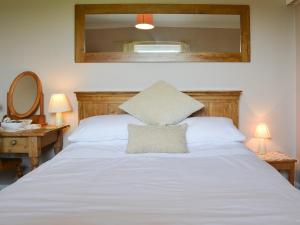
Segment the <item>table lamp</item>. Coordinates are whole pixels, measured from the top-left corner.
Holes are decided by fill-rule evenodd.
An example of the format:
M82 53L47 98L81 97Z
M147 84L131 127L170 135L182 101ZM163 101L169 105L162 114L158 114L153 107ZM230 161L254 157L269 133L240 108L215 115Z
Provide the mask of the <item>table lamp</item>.
M62 113L64 112L71 111L71 107L69 102L65 94L53 94L51 97L49 104L49 112L52 113L56 113L56 126L62 126L63 124Z
M257 125L255 132L255 138L258 138L260 142L259 143L259 154L262 155L266 154L267 150L266 149L265 143L265 139L270 139L271 137L268 127L265 123L261 123Z

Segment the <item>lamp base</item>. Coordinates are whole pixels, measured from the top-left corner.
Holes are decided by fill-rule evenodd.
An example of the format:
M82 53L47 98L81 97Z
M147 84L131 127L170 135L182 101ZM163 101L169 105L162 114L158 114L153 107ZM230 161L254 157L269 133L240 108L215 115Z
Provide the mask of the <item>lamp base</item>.
M57 112L56 115L56 126L58 126L58 127L63 125L62 113L61 112Z
M259 149L258 154L260 155L264 155L268 152L267 151L265 143L265 141L262 137L259 142L259 147L258 151Z

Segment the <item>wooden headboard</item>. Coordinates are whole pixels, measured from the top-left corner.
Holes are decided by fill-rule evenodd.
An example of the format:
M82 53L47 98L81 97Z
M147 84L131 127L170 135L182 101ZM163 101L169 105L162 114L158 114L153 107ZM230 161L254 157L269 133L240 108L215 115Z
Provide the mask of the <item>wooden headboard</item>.
M85 118L98 115L117 114L126 113L117 107L131 97L137 94L139 92L75 92L78 102L78 115L79 121ZM197 112L191 116L219 116L231 118L236 126L238 127L239 119L239 99L242 91L189 91L184 93L202 102L205 106L204 108Z

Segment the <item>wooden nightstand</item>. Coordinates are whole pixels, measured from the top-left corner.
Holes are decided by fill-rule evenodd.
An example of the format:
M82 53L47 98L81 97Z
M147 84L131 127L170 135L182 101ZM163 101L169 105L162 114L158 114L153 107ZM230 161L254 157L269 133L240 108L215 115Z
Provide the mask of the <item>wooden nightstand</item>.
M69 127L69 125L59 126L61 127L51 126L45 126L39 129L29 130L14 132L8 132L0 131L0 153L12 153L16 154L20 153L24 154L28 154L29 160L30 158L31 169L37 168L39 165L39 159L42 152L43 148L47 146L52 145L56 154L62 150L63 146L63 130Z
M274 151L269 151L271 152L267 152L265 155L261 155L257 154L258 157L268 163L280 172L281 171L287 172L288 174L288 178L289 182L293 185L295 185L295 165L297 161L297 160L290 157L283 153Z

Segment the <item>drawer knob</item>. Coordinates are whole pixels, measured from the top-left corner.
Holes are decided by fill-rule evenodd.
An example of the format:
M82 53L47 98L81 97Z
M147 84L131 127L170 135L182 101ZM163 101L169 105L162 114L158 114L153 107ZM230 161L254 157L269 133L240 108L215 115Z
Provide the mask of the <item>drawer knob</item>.
M17 144L17 140L11 140L11 145L16 145Z

